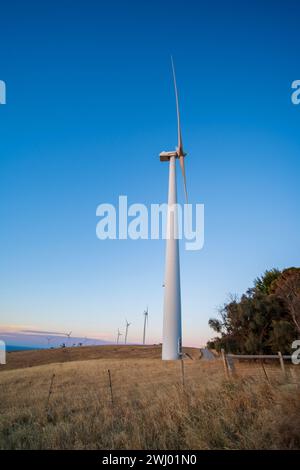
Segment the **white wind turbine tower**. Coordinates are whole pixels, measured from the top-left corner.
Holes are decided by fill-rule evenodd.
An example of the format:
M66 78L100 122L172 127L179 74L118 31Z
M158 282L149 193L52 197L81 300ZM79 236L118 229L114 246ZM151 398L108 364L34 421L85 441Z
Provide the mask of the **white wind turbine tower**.
M186 154L183 149L180 122L179 102L174 65L172 57L171 57L176 103L178 135L178 145L175 151L165 152L160 152L160 161L165 162L169 162L169 178L168 201L167 231L166 244L166 254L165 277L163 333L162 360L176 360L181 358L182 352L181 302L180 272L178 229L177 197L176 176L176 159L179 159L179 163L181 168L183 178L185 195L187 201L186 179L184 161Z
M146 327L148 324L148 306L147 308L144 312L143 314L144 316L144 320L143 337L143 345L145 345L146 335Z
M119 339L122 335L122 334L119 329L118 327L117 341L117 344L119 344Z
M127 319L125 319L126 323L125 338L124 343L127 344L127 339L129 326L132 324L128 322Z

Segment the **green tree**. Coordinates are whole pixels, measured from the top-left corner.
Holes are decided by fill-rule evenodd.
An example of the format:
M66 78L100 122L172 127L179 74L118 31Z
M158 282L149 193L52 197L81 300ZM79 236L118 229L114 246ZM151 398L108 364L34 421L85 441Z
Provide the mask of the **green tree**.
M280 277L281 273L282 272L275 268L271 270L266 270L263 276L259 277L254 280L254 292L260 292L265 294L269 294L270 293L270 289L273 282Z
M217 350L224 348L227 352L246 354L276 353L280 350L284 353L289 353L292 341L297 338L297 331L296 324L291 313L291 300L287 301L287 293L291 296L291 284L295 292L295 283L298 279L295 274L287 276L284 270L285 275L276 269L265 272L263 276L256 279L253 287L248 289L239 299L233 297L219 309L219 319L213 318L209 320L209 326L219 335L211 341ZM298 305L295 294L294 296L294 312ZM299 274L299 289L300 287L300 272Z
M292 267L288 269L283 270L280 276L275 279L272 283L270 287L270 291L275 295L283 299L286 304L292 319L299 333L300 333L300 269Z

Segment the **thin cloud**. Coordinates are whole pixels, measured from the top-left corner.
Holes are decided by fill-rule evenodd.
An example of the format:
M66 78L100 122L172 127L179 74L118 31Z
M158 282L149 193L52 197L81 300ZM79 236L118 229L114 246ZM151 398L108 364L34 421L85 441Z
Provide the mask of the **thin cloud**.
M64 336L67 334L60 332L51 331L43 330L37 330L23 329L25 330L20 330L21 333L29 334L44 335L51 335L60 336Z

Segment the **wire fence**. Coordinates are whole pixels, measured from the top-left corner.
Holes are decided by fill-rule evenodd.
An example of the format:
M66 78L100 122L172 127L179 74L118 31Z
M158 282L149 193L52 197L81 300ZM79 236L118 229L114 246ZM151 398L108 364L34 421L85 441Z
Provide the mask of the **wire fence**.
M233 379L239 376L245 376L249 375L253 377L265 379L270 383L275 380L280 380L286 383L299 383L300 379L300 372L298 367L292 361L292 357L289 355L284 355L279 351L277 355L244 355L226 354L224 350L221 350L221 357L225 375L227 379Z
M259 382L264 381L270 384L295 384L300 385L300 368L292 364L289 356L276 355L270 356L263 355L249 356L226 354L223 350L221 355L213 360L199 360L185 359L181 361L167 362L157 360L111 361L93 360L80 365L72 362L51 365L46 369L36 368L19 370L19 375L15 374L12 382L10 373L17 371L8 371L4 375L0 374L0 385L1 403L0 407L29 406L33 401L38 407L46 409L47 413L53 413L56 407L60 407L64 404L71 403L71 410L85 410L91 402L101 406L115 406L129 402L135 406L146 403L150 406L153 400L167 400L170 393L180 393L187 394L191 391L196 394L204 385L207 390L220 380L233 381L239 378L250 378Z

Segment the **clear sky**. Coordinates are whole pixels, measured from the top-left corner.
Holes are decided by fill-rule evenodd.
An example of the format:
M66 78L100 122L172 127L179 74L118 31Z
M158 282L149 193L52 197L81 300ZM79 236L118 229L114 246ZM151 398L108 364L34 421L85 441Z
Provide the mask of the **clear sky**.
M300 78L300 5L298 1L168 1L17 1L1 2L0 55L0 78L7 84L7 104L0 107L0 311L2 328L25 328L55 331L73 330L76 335L96 336L109 341L115 339L117 328L124 328L125 316L132 322L129 340L141 341L144 308L149 305L149 341L161 342L164 268L164 241L101 241L96 238L96 206L102 202L116 203L119 195L127 194L129 203L161 203L166 201L168 168L159 162L159 151L173 149L176 144L176 116L169 55L174 55L182 110L182 129L186 152L186 169L190 203L205 203L205 246L200 252L181 252L182 284L183 343L197 346L213 335L206 324L230 293L242 294L265 269L300 265L299 235L300 107L291 104L291 82ZM183 198L181 181L178 195Z

